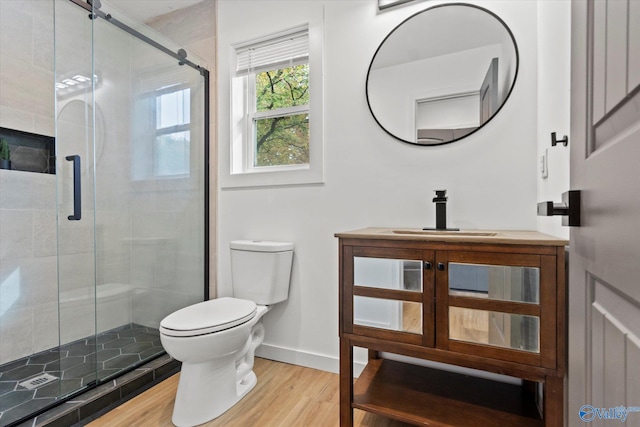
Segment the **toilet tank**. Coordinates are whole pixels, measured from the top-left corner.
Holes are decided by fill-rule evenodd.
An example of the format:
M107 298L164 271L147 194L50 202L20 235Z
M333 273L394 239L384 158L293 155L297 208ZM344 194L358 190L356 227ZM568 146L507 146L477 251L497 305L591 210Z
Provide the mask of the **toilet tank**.
M238 240L230 242L231 256L231 270L233 293L235 298L250 300L262 305L276 304L287 299L290 282L294 243L250 240Z

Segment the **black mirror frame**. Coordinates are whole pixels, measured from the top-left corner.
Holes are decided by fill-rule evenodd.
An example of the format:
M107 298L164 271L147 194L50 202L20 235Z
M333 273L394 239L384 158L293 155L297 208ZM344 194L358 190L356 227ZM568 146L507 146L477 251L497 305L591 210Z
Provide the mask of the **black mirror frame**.
M426 147L443 145L455 142L472 135L490 122L500 111L507 102L515 86L519 71L520 63L518 46L514 36L510 28L498 15L491 11L482 7L476 5L465 3L444 3L427 8L412 15L400 22L382 41L376 50L369 65L365 82L365 91L368 108L377 124L388 134L399 141L409 144L422 147ZM401 138L395 135L382 125L373 111L369 97L369 78L373 64L379 51L390 36L406 22L421 14L437 8L448 6L460 6L471 7L482 11L494 17L506 30L512 40L515 52L516 62L516 70L509 91L500 106L490 118L471 132L458 138L443 142L430 144L421 144Z

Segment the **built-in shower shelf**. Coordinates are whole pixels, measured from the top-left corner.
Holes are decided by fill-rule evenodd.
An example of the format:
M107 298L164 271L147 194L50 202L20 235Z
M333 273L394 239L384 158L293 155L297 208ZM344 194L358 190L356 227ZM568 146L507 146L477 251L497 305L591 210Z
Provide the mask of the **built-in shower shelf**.
M43 135L12 129L0 127L0 138L4 140L8 143L10 154L10 170L50 174L55 174L55 138L50 136Z

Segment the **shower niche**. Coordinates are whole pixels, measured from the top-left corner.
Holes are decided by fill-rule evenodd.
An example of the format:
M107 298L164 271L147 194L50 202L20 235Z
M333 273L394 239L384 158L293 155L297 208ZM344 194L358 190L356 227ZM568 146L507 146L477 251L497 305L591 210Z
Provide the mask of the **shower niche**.
M0 160L7 160L11 163L0 163L0 169L50 174L55 174L55 137L32 133L19 130L0 127L0 152L2 149L2 145L6 143L6 148L9 153L9 159L3 159L0 155Z

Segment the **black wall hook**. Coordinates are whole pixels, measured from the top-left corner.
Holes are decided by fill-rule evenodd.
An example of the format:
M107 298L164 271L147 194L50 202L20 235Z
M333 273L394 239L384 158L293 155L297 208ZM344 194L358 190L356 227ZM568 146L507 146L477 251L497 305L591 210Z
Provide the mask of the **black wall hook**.
M552 146L556 146L558 143L562 143L562 145L566 147L568 144L568 136L566 135L564 135L562 139L557 139L556 134L556 132L552 132L551 135L551 144Z

